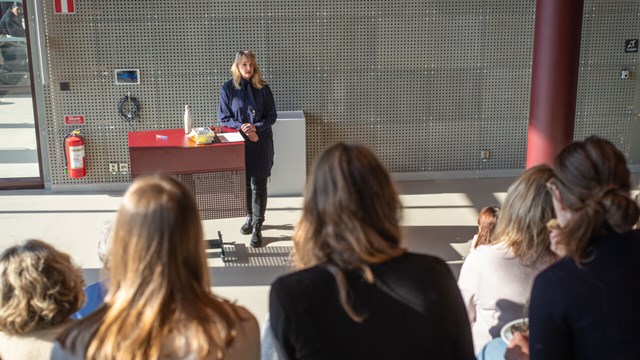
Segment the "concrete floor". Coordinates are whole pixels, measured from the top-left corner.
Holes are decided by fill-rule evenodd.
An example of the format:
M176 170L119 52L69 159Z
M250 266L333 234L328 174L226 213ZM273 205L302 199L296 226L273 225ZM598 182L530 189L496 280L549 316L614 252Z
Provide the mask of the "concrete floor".
M42 239L69 253L83 269L87 284L95 281L101 277L101 263L97 255L97 242L104 224L113 219L122 197L122 192L108 193L54 193L44 190L23 190L19 191L0 191L0 251L30 238ZM264 246L255 250L248 245L250 236L238 233L244 218L203 221L206 240L217 239L217 232L221 231L227 254L227 261L222 260L218 249L207 249L214 292L245 306L254 313L260 322L264 320L268 310L268 294L270 285L276 277L292 269L289 255L292 248L291 233L301 211L302 197L270 197L268 203L267 220L264 226ZM436 255L448 262L456 277L460 269L462 256L468 251L468 242L475 232L478 212L482 207L501 203L512 178L490 179L441 180L398 183L405 209L403 223L406 247L411 251Z

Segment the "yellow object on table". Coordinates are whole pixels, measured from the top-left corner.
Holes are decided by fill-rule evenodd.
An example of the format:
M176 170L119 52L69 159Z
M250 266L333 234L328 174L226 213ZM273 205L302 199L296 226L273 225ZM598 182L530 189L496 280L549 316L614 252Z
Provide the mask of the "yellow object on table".
M198 128L192 128L188 135L196 144L210 144L214 142L215 137L215 133L210 128L206 127L202 127Z

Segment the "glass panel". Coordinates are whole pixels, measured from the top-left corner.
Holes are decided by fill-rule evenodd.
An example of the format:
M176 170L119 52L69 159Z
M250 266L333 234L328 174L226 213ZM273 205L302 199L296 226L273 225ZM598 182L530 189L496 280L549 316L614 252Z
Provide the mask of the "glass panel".
M9 182L32 182L41 179L32 96L26 34L23 9L21 3L7 0L0 0L0 10L2 14L0 21L0 189Z

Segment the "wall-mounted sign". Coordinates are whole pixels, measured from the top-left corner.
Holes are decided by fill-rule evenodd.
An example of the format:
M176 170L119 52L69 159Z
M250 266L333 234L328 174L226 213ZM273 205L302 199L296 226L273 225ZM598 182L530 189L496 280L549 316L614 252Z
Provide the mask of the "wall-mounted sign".
M65 125L84 125L85 123L85 116L83 115L69 115L71 116L66 116L64 117L65 121Z
M139 69L115 69L115 80L116 84L140 84Z
M625 53L637 53L638 51L638 39L629 39L625 40Z
M54 0L54 13L57 14L75 14L75 0Z

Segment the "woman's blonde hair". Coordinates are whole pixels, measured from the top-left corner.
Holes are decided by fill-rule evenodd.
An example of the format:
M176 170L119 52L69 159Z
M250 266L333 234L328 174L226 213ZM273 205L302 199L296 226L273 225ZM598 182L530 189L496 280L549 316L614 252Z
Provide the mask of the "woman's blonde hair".
M549 166L539 165L528 169L509 187L500 215L494 235L494 242L501 242L507 245L522 264L527 265L537 264L541 261L550 261L556 257L550 249L550 232L547 228L546 223L554 217L554 213L551 195L545 185L553 176L553 172Z
M24 334L36 330L45 329L67 321L83 304L85 297L83 289L84 283L81 271L73 262L69 255L59 251L47 243L37 240L28 240L22 245L14 246L4 251L0 257L0 331L13 335Z
M630 197L631 181L624 155L609 141L592 135L584 141L571 143L556 156L553 167L555 178L553 182L562 197L562 203L572 214L570 219L559 231L560 240L568 255L578 263L585 257L585 252L593 236L608 233L623 233L629 231L637 221L640 211L636 202Z
M349 316L355 321L362 321L363 317L354 310L349 300L346 272L354 270L360 271L369 283L373 283L374 279L369 265L383 262L402 254L400 222L402 206L394 186L385 168L370 150L361 145L338 143L325 150L313 166L306 189L302 215L294 231L295 256L299 267L324 266L332 273L337 282L341 304Z
M104 307L80 322L61 337L62 346L76 350L75 342L84 333L94 331L84 354L88 359L156 359L168 354L160 352L170 336L180 339L186 339L190 355L201 359L211 355L221 358L225 350L233 342L236 330L237 318L228 304L214 296L210 291L202 228L195 200L186 188L175 179L163 175L137 178L125 194L114 226L108 266L109 282Z
M241 61L244 56L249 60L254 62L254 70L251 79L252 86L257 89L261 89L267 83L262 77L261 71L258 65L255 53L250 50L241 50L236 53L234 61L230 69L232 76L234 86L237 90L241 88L240 84L242 77L240 70L238 68Z

